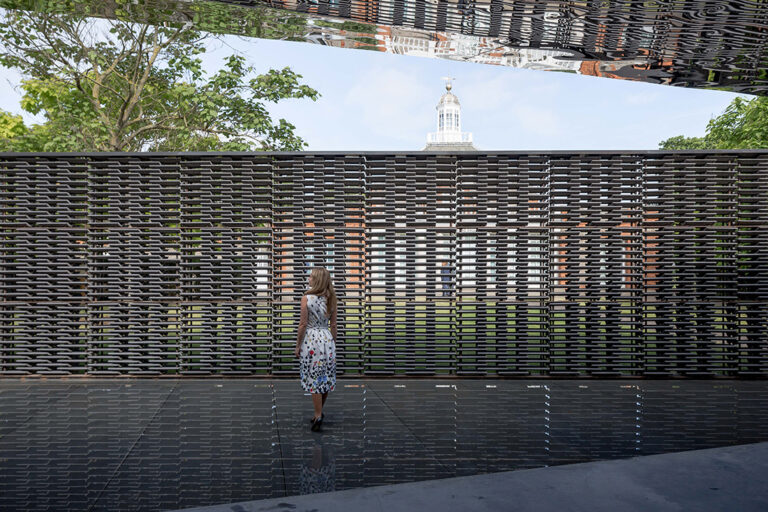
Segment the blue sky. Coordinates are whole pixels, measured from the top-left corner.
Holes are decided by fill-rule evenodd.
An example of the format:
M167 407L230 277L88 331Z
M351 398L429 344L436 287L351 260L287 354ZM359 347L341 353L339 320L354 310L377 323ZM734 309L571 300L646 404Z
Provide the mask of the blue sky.
M444 89L443 76L455 77L454 91L462 105L462 129L473 133L475 146L481 150L614 150L657 149L660 141L674 135L702 136L709 119L721 113L737 94L722 91L700 90L563 73L521 69L330 47L306 43L253 39L230 36L218 40L212 39L204 59L205 66L212 71L220 67L224 58L234 52L244 54L259 72L288 66L303 76L303 82L318 90L322 96L316 101L293 99L270 105L270 111L276 118L283 117L296 125L297 133L309 143L308 150L420 150L425 146L426 133L435 130L435 107ZM27 122L43 120L21 112L19 105L20 94L15 88L20 78L15 72L2 68L4 80L0 81L0 109L23 114Z

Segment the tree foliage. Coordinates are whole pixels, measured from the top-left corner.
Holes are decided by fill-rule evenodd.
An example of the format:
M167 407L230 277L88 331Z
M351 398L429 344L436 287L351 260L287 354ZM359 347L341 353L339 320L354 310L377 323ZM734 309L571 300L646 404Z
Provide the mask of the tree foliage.
M756 97L748 101L740 97L736 97L721 115L710 120L704 137L691 137L677 136L664 140L659 144L660 149L763 149L768 148L768 97Z
M295 133L295 127L284 119L272 120L265 103L291 98L318 99L318 92L300 81L302 77L286 67L254 76L255 68L238 55L230 55L222 68L210 75L203 69L201 56L213 35L200 33L191 21L165 21L157 24L141 23L117 16L105 19L90 18L74 13L8 9L0 14L0 64L19 70L24 76L21 109L34 114L43 113L46 123L28 127L18 125L19 118L6 114L0 115L0 149L15 151L185 151L230 150L300 150L307 144Z
M669 138L663 141L659 144L660 149L671 150L705 149L709 148L707 141L702 137L687 137L680 135Z
M24 136L28 131L20 115L16 115L0 110L0 140L10 139L22 136Z

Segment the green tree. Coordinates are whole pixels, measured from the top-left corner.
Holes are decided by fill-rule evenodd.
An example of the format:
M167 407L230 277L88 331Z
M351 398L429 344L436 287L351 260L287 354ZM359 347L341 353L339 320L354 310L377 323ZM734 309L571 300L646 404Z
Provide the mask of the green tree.
M45 124L0 131L0 150L53 151L126 151L301 150L306 144L295 132L295 127L284 119L272 120L265 103L291 98L317 99L319 92L300 82L301 76L286 68L254 76L254 67L246 64L244 57L231 54L223 68L209 76L203 69L199 55L204 53L207 39L214 37L197 31L191 21L168 21L155 25L116 18L104 19L86 18L78 14L9 9L0 14L0 64L17 69L24 75L22 109L33 114L43 113ZM13 116L4 116L2 127L12 122Z
M659 149L672 150L701 149L708 149L709 147L707 141L702 137L686 137L681 135L672 137L663 141L659 145Z
M768 97L756 97L748 101L736 96L722 114L710 120L704 137L692 137L676 136L662 141L659 145L659 149L763 149L768 148Z
M20 115L16 115L0 110L0 140L6 140L11 139L25 135L28 131Z

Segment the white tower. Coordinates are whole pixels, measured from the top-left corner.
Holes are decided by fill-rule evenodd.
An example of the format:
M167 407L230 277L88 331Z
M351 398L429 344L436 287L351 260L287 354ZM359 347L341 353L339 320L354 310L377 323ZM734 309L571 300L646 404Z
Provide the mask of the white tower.
M436 125L437 123L437 132L427 133L427 145L423 150L477 150L472 144L472 134L469 132L461 132L461 107L458 98L451 92L452 86L451 82L452 78L444 78L446 81L446 91L440 99L436 108L437 112Z

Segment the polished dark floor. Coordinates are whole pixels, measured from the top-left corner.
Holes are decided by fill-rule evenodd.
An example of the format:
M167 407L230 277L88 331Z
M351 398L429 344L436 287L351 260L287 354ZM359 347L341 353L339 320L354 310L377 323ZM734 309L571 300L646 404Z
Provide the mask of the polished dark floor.
M340 380L328 400L323 432L310 432L311 402L296 380L4 379L0 381L0 510L162 510L535 467L768 441L768 381L515 380L430 380L412 379Z

